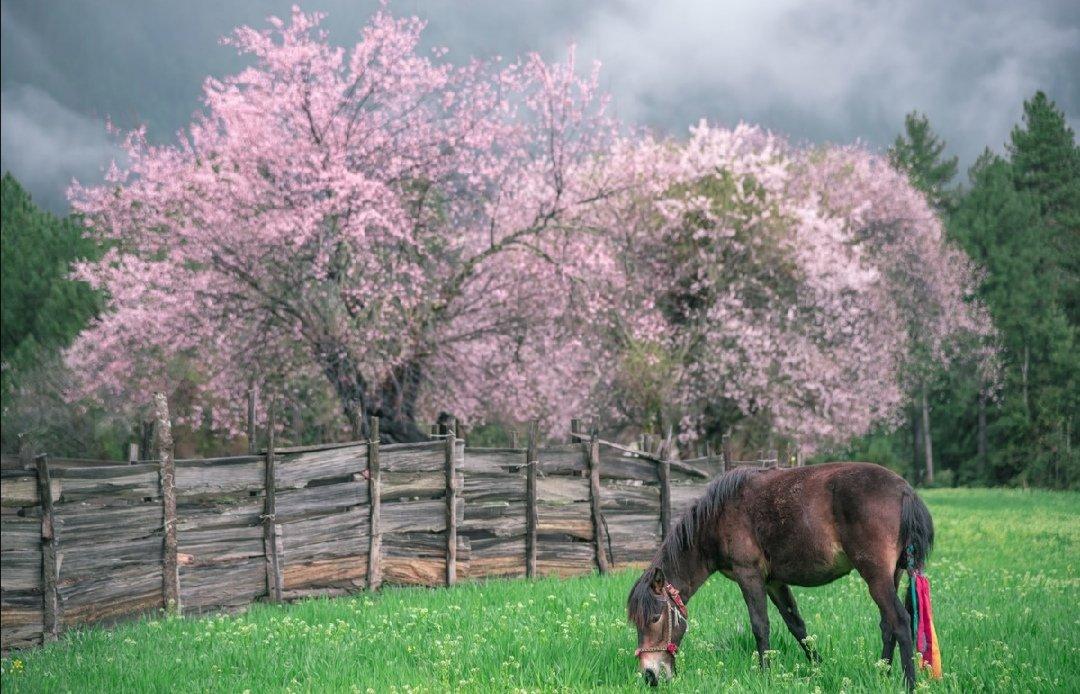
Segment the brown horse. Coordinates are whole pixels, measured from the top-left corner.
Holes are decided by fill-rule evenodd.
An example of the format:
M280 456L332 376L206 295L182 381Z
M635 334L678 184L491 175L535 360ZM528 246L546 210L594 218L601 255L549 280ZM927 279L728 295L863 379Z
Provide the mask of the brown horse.
M686 604L712 573L719 572L738 583L748 608L760 664L764 667L770 638L766 596L773 602L791 632L811 661L820 659L806 641L807 631L789 586L819 586L833 581L856 569L865 581L881 615L882 658L891 663L895 645L899 643L907 686L914 687L913 648L909 614L897 596L898 583L911 558L914 568L922 569L933 542L933 522L925 505L905 480L881 466L863 463L834 463L791 469L737 469L713 479L702 496L682 515L633 589L628 600L628 617L637 626L639 667L649 685L675 675L675 652L688 627Z

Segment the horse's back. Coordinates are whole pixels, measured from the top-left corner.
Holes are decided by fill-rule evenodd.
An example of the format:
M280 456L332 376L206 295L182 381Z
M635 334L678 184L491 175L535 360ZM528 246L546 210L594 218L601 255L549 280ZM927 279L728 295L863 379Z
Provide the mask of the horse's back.
M906 482L888 469L870 463L832 463L791 469L763 471L746 490L743 501L757 543L765 558L771 580L798 585L820 585L832 581L878 555L893 556L897 550L900 505Z

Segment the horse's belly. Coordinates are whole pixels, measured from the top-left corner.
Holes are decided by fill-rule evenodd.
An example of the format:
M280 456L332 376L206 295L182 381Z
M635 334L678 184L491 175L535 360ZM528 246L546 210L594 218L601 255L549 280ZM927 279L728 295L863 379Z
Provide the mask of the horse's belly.
M851 561L837 542L824 551L816 554L817 560L807 560L806 556L787 562L771 562L770 579L795 586L814 587L829 583L848 574L853 568Z

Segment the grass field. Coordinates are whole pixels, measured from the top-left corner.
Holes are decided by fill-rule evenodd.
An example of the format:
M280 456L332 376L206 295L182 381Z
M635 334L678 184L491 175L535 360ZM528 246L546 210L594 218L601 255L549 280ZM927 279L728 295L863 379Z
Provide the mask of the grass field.
M53 646L3 659L2 687L5 694L28 691L416 692L421 691L639 691L645 687L633 667L634 632L624 619L624 600L636 573L624 571L605 579L594 576L571 580L502 581L465 585L451 590L385 589L380 595L308 601L288 606L257 606L241 616L150 620L116 628L68 634ZM938 543L928 569L934 588L934 608L946 675L942 682L919 683L936 691L1079 691L1080 680L1080 494L1007 490L931 490L924 494L937 524ZM825 662L812 669L770 605L774 653L770 670L763 673L753 663L754 648L743 603L734 584L717 575L690 603L691 628L679 656L680 677L665 687L672 691L900 691L903 685L898 668L890 675L876 662L880 651L878 616L861 580L854 574L827 587L796 590L796 598Z

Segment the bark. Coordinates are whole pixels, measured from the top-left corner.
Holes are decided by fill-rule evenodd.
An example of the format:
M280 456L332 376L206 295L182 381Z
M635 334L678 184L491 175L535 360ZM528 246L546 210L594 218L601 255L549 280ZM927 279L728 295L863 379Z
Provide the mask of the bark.
M427 437L416 424L416 407L423 374L423 367L420 359L412 359L394 369L380 388L378 412L372 413L380 416L384 439L396 442L425 441Z
M933 484L934 472L933 455L928 403L927 390L924 384L921 394L922 426L923 443L925 463L925 473L924 484Z
M980 387L978 395L978 420L977 443L977 458L979 469L979 473L983 482L988 481L989 475L987 435L986 402L987 396L985 387Z
M1030 351L1029 347L1025 344L1023 350L1023 360L1021 366L1022 390L1022 401L1025 412L1030 418L1028 386L1029 380Z
M913 403L911 410L912 450L912 472L914 481L918 482L920 477L921 463L920 459L921 429L920 420L917 403Z

